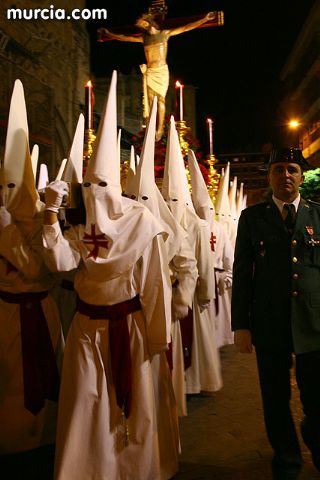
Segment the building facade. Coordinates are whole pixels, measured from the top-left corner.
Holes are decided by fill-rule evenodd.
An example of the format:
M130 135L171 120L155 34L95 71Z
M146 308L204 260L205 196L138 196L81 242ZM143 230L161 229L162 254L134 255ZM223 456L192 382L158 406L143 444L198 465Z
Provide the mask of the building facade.
M222 169L225 168L228 162L230 163L230 181L232 181L234 177L237 177L237 184L243 183L244 192L247 196L247 205L249 206L265 200L265 198L269 191L268 182L266 176L266 165L268 161L268 155L261 152L245 152L241 153L220 154L215 167L218 172L221 173Z
M292 138L293 144L302 148L304 156L313 167L320 167L320 0L316 0L309 14L286 62L281 72L280 77L285 86L286 94L281 105L281 115L288 120L292 118L299 120L300 125Z
M0 66L2 74L2 80L0 84L0 148L2 157L5 141L9 104L15 78L19 78L24 85L29 125L30 145L39 144L39 162L47 164L50 178L54 177L62 159L68 155L76 123L84 103L84 86L89 78L90 67L89 38L84 20L67 21L36 19L7 19L8 8L26 9L30 13L29 9L45 8L44 2L37 0L17 0L14 4L9 0L2 0L0 6ZM63 8L68 12L75 8L85 9L85 0L55 0L54 9Z

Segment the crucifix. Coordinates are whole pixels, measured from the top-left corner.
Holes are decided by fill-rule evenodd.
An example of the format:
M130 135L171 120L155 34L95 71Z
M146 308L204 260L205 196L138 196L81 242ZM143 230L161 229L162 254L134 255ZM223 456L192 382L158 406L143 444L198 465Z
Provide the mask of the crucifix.
M157 118L156 141L160 140L163 134L165 115L165 99L169 84L169 71L166 58L167 60L168 41L170 37L204 26L219 26L224 24L224 16L222 11L210 12L205 15L200 15L176 19L165 19L167 9L164 0L154 0L150 7L148 13L142 14L137 20L135 24L135 28L123 28L122 31L126 29L128 33L117 33L116 29L112 32L105 28L98 29L98 41L103 42L107 40L117 40L131 42L138 42L143 44L146 61L146 64L139 65L143 76L143 111L144 123L146 124L154 96L157 95Z

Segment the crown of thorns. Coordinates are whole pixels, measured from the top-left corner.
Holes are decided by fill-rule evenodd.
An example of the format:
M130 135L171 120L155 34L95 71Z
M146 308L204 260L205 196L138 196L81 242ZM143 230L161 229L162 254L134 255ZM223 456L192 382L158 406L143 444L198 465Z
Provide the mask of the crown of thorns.
M152 14L148 13L144 13L140 16L139 16L136 22L136 23L140 20L144 20L148 22L151 26L153 26L157 28L158 26L157 22L155 20L155 16Z

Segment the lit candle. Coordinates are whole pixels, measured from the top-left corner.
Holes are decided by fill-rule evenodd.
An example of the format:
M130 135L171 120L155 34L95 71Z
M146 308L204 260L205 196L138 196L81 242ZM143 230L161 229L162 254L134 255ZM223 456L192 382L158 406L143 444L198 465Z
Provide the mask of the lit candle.
M182 121L183 121L183 89L184 85L183 85L178 81L176 81L176 88L179 89L179 120Z
M93 113L94 101L93 86L91 80L89 80L85 86L85 129L93 129Z
M208 127L209 139L209 153L211 157L213 154L213 121L211 118L207 118Z

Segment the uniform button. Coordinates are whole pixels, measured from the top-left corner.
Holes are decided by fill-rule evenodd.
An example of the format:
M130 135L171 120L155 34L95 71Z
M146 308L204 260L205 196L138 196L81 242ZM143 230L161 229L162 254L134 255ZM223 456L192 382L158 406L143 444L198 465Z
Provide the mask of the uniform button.
M293 257L292 260L294 263L297 263L298 260L297 257Z
M298 279L298 276L300 276L296 273L293 274L293 279Z
M292 245L295 246L297 245L297 240L293 239L295 240L292 240Z
M298 296L298 292L297 291L293 291L292 294L293 298L294 297Z

